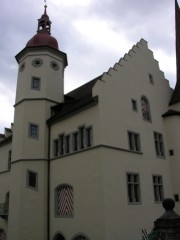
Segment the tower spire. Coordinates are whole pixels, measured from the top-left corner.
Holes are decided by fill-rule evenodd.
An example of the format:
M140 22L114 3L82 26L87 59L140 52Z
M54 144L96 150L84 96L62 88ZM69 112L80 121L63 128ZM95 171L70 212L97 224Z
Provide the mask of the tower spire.
M176 43L176 85L169 104L170 105L180 102L180 9L177 0L175 0L175 31L176 35L175 39Z
M49 34L50 36L51 34L51 22L48 15L47 14L47 7L46 0L44 0L45 5L44 6L44 14L40 17L42 18L38 19L38 28L37 33L44 32Z

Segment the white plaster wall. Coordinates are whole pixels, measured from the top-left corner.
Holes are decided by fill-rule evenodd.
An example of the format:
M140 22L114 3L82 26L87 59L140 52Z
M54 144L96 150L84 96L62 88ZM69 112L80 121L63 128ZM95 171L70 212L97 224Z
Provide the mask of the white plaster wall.
M180 174L179 176L180 168L180 160L179 162L180 154L179 142L180 140L180 120L179 116L171 116L169 117L164 118L165 128L166 126L167 140L169 149L173 150L174 152L174 156L170 156L170 168L172 176L173 188L173 194L179 194L180 197L180 184L179 186L180 180ZM176 202L176 206L175 210L180 214L180 203L178 202Z
M90 149L80 153L74 154L61 158L52 161L51 164L51 236L53 237L56 232L61 231L65 235L66 239L72 239L72 236L80 232L85 233L91 239L97 239L101 240L105 239L105 218L103 194L102 169L101 149ZM72 186L74 191L74 216L71 218L63 218L55 216L55 188L61 184L68 184Z
M154 198L152 175L161 175L163 179L164 193L164 197L172 197L171 183L170 178L168 161L164 159L165 160L155 159L159 162L157 163L152 162L150 158L144 156L144 154L140 155L123 151L104 148L103 151L103 172L104 194L104 207L106 222L106 239L141 239L141 229L145 228L149 233L153 227L154 220L159 217L164 213L161 203L155 203ZM126 176L127 172L138 173L140 177L141 204L129 204L128 202L127 185Z
M13 143L14 148L12 154L12 162L20 159L47 159L48 147L48 128L46 122L50 115L50 107L52 104L51 102L41 100L43 101L29 101L23 102L16 107L14 124ZM37 124L39 127L39 135L38 139L34 139L29 137L29 123L33 124Z
M9 151L12 150L12 146L11 142L9 143L4 145L0 147L0 172L7 171L8 169L8 163Z
M115 71L111 69L108 73L103 76L102 81L97 82L93 90L94 95L98 95L100 100L99 101L101 131L103 135L102 140L104 144L106 144L123 148L127 148L127 130L131 130L146 135L145 138L148 141L153 138L153 131L157 131L164 134L163 118L160 116L167 111L171 93L168 81L164 79L164 75L159 69L157 61L154 60L152 52L147 49L146 41L142 41L139 47L134 47L132 52L130 51L131 56L125 55L125 60L122 59L119 63L114 66ZM143 121L140 101L143 94L147 97L150 103L152 122ZM138 112L132 111L131 99L137 100ZM154 81L154 85L150 84L148 75L149 73L153 75ZM144 143L143 150L145 147L148 151L149 146L143 139L142 144Z
M64 88L64 66L63 61L61 57L52 53L48 51L38 51L36 52L30 51L26 54L20 59L19 65L20 67L22 63L25 63L25 68L23 72L19 71L18 74L18 78L16 96L16 104L20 101L25 98L48 98L55 101L60 102L64 101L63 100ZM41 82L40 91L31 89L31 80L33 76L35 77L39 77L41 78ZM43 64L39 67L34 67L32 64L32 60L39 58L43 60ZM50 67L50 63L52 60L57 62L59 66L59 70L55 71Z
M47 162L43 161L27 161L25 162L20 162L12 164L11 176L10 197L9 215L8 222L8 227L10 230L8 233L8 239L30 240L34 240L38 239L45 240L47 236L47 189ZM27 170L35 171L38 175L38 187L36 191L27 187Z
M52 179L51 186L52 192L59 182L66 183L65 181L73 182L74 186L83 186L83 190L80 194L89 196L82 204L88 204L90 209L96 208L102 218L98 226L102 229L104 236L99 233L94 235L90 228L96 222L96 217L91 219L91 211L86 214L81 216L89 227L89 228L82 228L82 232L86 230L87 235L89 230L91 239L141 239L141 228L146 228L148 232L152 229L155 218L161 216L164 211L161 205L154 202L152 175L157 174L163 177L164 197L172 197L172 185L169 162L168 149L166 138L167 138L163 123L162 114L168 110L168 105L172 91L167 80L165 80L164 75L159 69L158 62L154 60L152 52L147 48L147 44L143 39L142 41L129 52L131 56L127 55L106 74L103 75L102 81L98 81L94 87L93 92L94 96L98 95L99 101L97 106L66 119L58 123L52 127L51 143L59 134L74 131L83 121L85 124L93 122L93 138L94 146L102 144L118 148L116 149L97 149L91 150L96 153L94 159L100 159L97 163L96 169L97 173L102 174L102 184L98 184L100 192L97 196L96 203L93 202L94 192L92 188L93 182L79 181L76 180L78 173L78 179L83 179L84 173L88 176L94 173L89 169L89 174L86 167L93 163L88 151L87 157L83 158L83 156L86 152L76 154L52 161L51 166ZM132 172L139 173L140 177L142 203L139 205L129 205L127 199L127 190L126 175L127 171ZM72 233L79 230L75 226L81 227L81 220L75 218L72 220L55 219L52 223L52 235L59 230L59 226L63 226L65 235L68 239ZM137 154L125 151L119 149L129 150L127 132L129 130L139 133L141 141L141 148L142 154ZM154 130L163 134L165 150L165 158L157 158L156 155L154 141ZM151 115L152 120L149 122L143 120L142 116L140 99L143 95L147 97L150 103ZM132 111L131 98L137 101L138 108L137 112ZM154 84L149 83L149 73L153 75L154 80ZM52 209L52 220L53 218L53 205L51 205ZM78 205L76 210L81 212ZM98 203L104 205L99 208ZM86 192L86 187L90 191ZM53 198L50 203L53 204Z
M93 145L97 145L101 143L101 138L99 118L99 108L98 104L96 105L71 116L60 121L51 127L51 158L53 158L53 141L59 137L59 135L64 133L66 135L70 134L71 136L72 134L72 133L79 130L78 128L82 126L83 126L87 127L92 126L93 141ZM71 140L71 151L72 153L72 137Z

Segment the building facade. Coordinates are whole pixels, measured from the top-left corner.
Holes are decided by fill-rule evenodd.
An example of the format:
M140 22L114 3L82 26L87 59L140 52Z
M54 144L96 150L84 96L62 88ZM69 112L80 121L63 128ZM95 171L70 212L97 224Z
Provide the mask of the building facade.
M141 230L146 229L149 233L153 226L153 221L163 213L161 202L166 197L173 197L176 202L176 211L180 214L180 174L180 151L179 147L180 139L180 83L179 64L180 54L178 38L180 34L180 10L176 0L176 43L177 65L177 82L174 90L170 89L169 82L165 78L146 41L142 39L109 70L91 81L64 95L64 71L67 66L67 55L59 50L57 40L51 36L51 22L46 11L46 6L43 14L38 21L38 33L30 39L23 50L17 54L16 59L19 65L17 81L14 121L10 129L6 127L4 133L0 135L0 240L96 240L141 239Z

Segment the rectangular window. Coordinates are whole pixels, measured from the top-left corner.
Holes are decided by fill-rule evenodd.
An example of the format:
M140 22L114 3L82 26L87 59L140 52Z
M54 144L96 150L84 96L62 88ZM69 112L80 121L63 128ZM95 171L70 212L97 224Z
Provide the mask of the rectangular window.
M174 194L174 198L175 202L179 202L179 194Z
M80 149L84 149L84 127L80 127L79 130L79 145Z
M66 154L70 152L70 135L66 135L65 138L65 150Z
M132 132L128 132L129 147L129 149L133 151L138 151L139 153L140 149L140 139L139 134Z
M30 122L29 127L29 137L36 139L38 139L39 135L39 128L37 124L31 124Z
M154 137L155 145L156 155L159 157L164 157L165 155L164 146L163 139L163 135L160 133L154 132Z
M12 169L11 168L11 158L12 152L13 151L9 150L8 155L8 170Z
M92 127L88 127L85 129L86 133L85 131L86 135L86 147L91 147L92 145Z
M133 99L131 99L132 109L133 111L137 111L137 101Z
M74 132L72 136L73 140L72 138L73 142L73 151L77 151L78 149L78 132Z
M54 157L57 157L59 154L59 142L57 138L55 141L54 139Z
M162 202L164 197L163 193L163 189L162 176L156 175L153 176L153 180L154 196L155 202Z
M31 84L31 88L34 90L40 90L40 78L38 77L32 77Z
M127 184L128 198L128 202L131 203L140 203L141 199L140 198L140 186L139 175L134 173L128 173L127 176Z
M64 155L64 134L61 134L59 137L60 151L60 155Z
M154 82L153 75L149 73L149 80L150 84L154 85Z
M38 185L37 187L37 173L29 170L27 170L27 187L34 189L37 189Z

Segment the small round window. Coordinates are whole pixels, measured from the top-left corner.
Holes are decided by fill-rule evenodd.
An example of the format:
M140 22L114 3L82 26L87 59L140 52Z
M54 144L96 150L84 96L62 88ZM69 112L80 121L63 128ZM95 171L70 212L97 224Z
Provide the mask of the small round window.
M51 68L56 71L59 69L59 66L57 62L55 61L51 61L50 64Z
M43 60L39 58L37 58L32 61L32 65L35 67L39 67L42 66L43 62Z
M24 61L20 66L20 72L23 72L25 68L25 64L26 65Z

